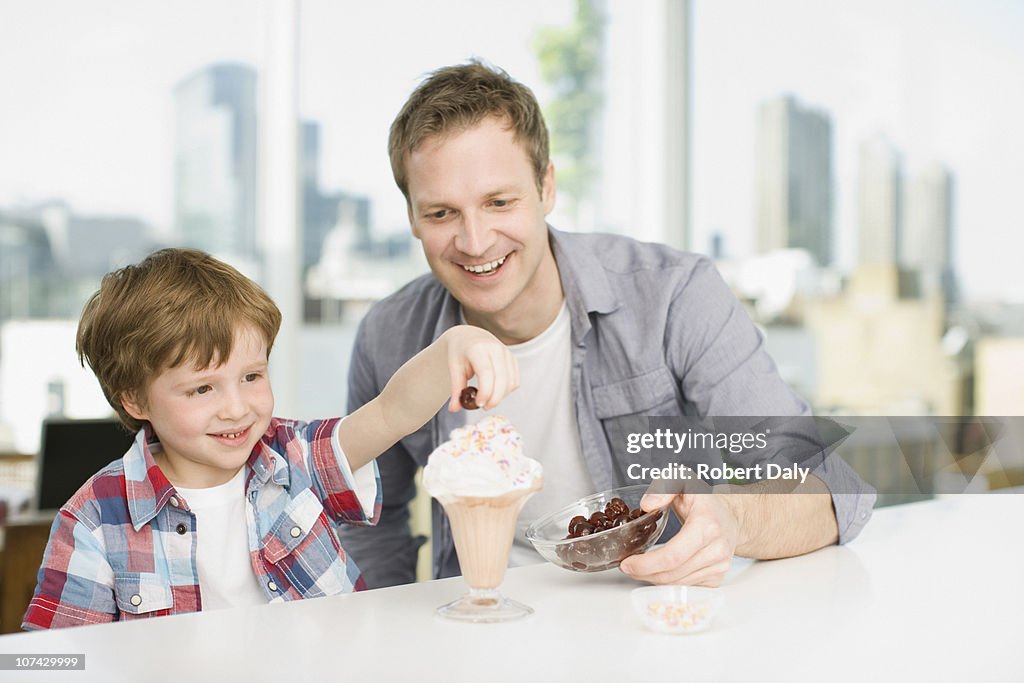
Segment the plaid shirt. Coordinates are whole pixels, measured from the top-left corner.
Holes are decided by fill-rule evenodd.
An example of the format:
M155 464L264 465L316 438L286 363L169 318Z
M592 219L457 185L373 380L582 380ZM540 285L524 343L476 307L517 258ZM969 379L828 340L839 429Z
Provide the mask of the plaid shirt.
M154 461L150 448L151 430L142 429L127 454L97 473L62 507L55 519L38 577L38 584L21 626L25 629L54 628L198 611L203 607L196 561L196 518ZM375 461L371 470L353 477L336 436L340 418L306 423L275 418L245 464L251 562L269 603L362 590L365 586L356 565L347 559L336 536L337 524L375 524L381 510L381 486ZM368 517L355 492L356 480L372 475L377 487L372 515Z

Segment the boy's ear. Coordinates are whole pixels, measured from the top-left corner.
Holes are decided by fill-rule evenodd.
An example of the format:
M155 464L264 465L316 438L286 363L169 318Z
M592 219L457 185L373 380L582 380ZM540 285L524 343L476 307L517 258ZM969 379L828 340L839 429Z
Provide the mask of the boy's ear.
M135 419L141 421L148 421L148 415L142 405L137 399L135 392L126 392L121 395L120 401L123 407L128 414Z

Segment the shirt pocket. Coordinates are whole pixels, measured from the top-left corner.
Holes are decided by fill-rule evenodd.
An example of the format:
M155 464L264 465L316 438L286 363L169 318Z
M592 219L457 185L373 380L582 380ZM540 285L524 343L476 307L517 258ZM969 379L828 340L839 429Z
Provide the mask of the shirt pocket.
M671 372L666 367L661 367L627 379L595 387L593 393L595 415L600 421L612 453L613 469L617 485L641 483L627 476L627 467L634 462L645 466L655 465L655 459L648 450L632 456L627 450L629 435L646 433L651 430L649 416L677 416L682 414L675 381Z
M322 503L310 489L305 489L290 501L262 540L262 556L268 564L269 577L282 589L287 586L304 598L338 594L352 589L346 581L345 561L333 527L327 519Z
M299 494L290 500L267 534L263 538L263 555L267 561L275 564L290 554L313 532L318 528L322 529L324 525L319 521L324 512L323 504L310 489L303 489Z
M156 573L120 573L115 575L115 596L122 619L143 618L170 614L173 607L173 597L170 580Z
M667 368L661 367L631 378L595 387L593 393L595 413L600 420L608 420L627 415L638 415L649 416L654 415L671 416L680 414L675 382L671 373Z

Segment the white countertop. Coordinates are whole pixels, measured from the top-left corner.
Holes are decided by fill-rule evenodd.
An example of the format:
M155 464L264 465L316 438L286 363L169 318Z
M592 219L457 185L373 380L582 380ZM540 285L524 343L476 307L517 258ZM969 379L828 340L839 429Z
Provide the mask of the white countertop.
M616 570L588 575L569 572L547 564L510 570L501 591L535 608L535 615L513 623L477 625L445 622L434 617L434 608L461 595L466 587L460 578L307 601L0 637L0 653L47 654L86 653L86 671L0 673L0 680L39 681L265 681L325 681L364 675L366 681L614 680L630 681L679 680L1024 680L1024 533L1024 494L965 495L878 510L860 537L848 546L827 548L801 557L758 563L738 560L724 587L725 609L709 631L682 637L646 632L631 610L629 590L639 585Z

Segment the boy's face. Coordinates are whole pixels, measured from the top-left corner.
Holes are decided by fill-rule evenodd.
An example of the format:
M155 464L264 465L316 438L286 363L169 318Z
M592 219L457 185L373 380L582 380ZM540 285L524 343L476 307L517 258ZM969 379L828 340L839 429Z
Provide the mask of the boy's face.
M155 455L158 463L174 485L189 488L205 488L227 483L246 462L252 450L267 429L272 415L274 400L269 380L266 343L257 331L248 327L236 328L231 355L219 366L216 359L206 369L196 369L187 364L165 370L151 382L144 406L132 401L124 400L126 411L138 420L148 420L162 445L162 452Z
M539 320L545 326L547 310L561 302L560 281L548 241L545 217L553 209L555 194L553 166L548 167L540 194L529 156L502 119L491 117L468 129L425 140L406 160L409 198L409 217L414 235L419 239L434 275L463 306L467 320L495 331L490 322L507 327L520 327L519 321Z

